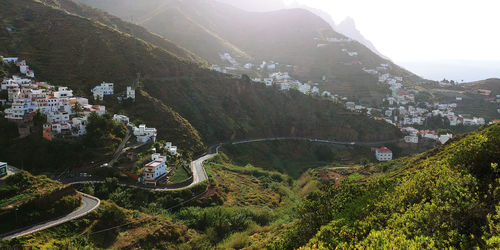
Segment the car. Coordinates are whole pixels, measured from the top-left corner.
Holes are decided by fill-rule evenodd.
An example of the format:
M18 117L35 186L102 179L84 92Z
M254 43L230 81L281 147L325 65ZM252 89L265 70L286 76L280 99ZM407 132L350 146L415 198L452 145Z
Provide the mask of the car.
M102 168L107 167L110 165L107 163L102 164L100 167Z

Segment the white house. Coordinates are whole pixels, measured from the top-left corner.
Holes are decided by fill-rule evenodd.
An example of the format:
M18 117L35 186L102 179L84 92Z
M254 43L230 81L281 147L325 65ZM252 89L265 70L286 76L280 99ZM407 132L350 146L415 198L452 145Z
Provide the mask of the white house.
M26 76L33 78L35 77L35 74L33 70L29 70L26 72Z
M166 145L165 149L166 149L169 154L173 156L177 155L177 146L173 146L171 142L167 142Z
M320 90L319 89L318 87L314 86L311 91L312 94L315 95L319 95Z
M0 162L0 177L3 177L7 175L7 167L8 167L7 163L3 162Z
M76 117L74 118L72 118L71 127L72 125L72 135L75 136L81 136L85 134L86 134L87 117L81 117L83 118Z
M439 142L440 140L441 144L444 144L453 137L453 135L449 133L445 135L440 135L439 138Z
M96 99L104 99L102 98L106 95L113 95L114 93L114 84L112 83L108 83L104 82L99 85L93 88L92 91L95 100Z
M144 143L149 141L150 140L156 141L157 131L155 128L147 128L146 125L142 124L143 125L139 125L139 128L135 127L133 133L137 138L137 141L140 142Z
M351 111L355 110L355 106L356 106L354 102L346 102L345 105L348 110L353 110Z
M53 123L66 122L70 120L70 114L65 112L64 112L54 111L56 112L51 112L48 114L47 115L47 122L49 123Z
M22 74L26 74L28 72L29 68L29 66L27 65L25 60L24 60L20 62L19 63L19 67L20 71Z
M408 143L413 143L417 144L418 142L418 136L416 135L408 135L410 136L405 136L404 139L405 142Z
M268 85L268 87L273 85L273 79L271 78L264 78L264 82L267 87Z
M146 184L151 184L156 185L156 180L167 172L166 157L162 156L159 154L153 154L152 157L152 161L149 163L145 165L143 175L143 182Z
M7 63L16 63L18 62L18 58L16 57L3 57L4 62Z
M114 120L118 122L124 123L125 124L129 124L129 118L126 116L122 115L114 114L113 119Z
M73 97L73 91L71 90L67 87L59 87L58 90L53 92L53 96L56 98L68 98Z
M135 100L135 90L130 86L128 86L126 92L126 98L129 99Z
M372 148L372 151L375 151L376 159L379 161L388 161L392 160L392 151L386 147L383 147L379 148Z

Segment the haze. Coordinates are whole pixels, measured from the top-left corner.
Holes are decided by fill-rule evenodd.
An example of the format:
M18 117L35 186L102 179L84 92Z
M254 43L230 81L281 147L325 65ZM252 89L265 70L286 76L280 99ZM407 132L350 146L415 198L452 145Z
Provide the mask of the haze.
M500 17L497 13L500 8L500 1L488 0L470 1L458 0L442 0L438 1L428 0L415 1L387 0L372 1L360 0L297 0L302 4L321 9L329 13L337 23L347 16L353 17L356 22L357 27L368 39L374 43L378 50L397 63L410 69L416 69L418 74L432 78L446 77L447 73L437 76L428 72L425 67L414 67L415 63L420 65L426 62L434 62L433 68L442 64L445 68L458 69L450 71L450 78L465 78L465 80L479 80L476 77L468 74L466 65L461 65L460 62L465 62L476 65L487 64L491 61L500 61L500 33L498 29L500 22ZM495 74L491 67L479 78L499 77L500 73ZM447 63L451 62L460 67L452 67ZM475 66L474 75L480 74Z

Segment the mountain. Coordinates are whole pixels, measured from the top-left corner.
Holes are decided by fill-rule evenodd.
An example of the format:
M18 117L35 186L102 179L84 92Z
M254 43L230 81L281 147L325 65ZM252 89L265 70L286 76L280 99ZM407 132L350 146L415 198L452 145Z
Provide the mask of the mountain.
M498 165L500 161L500 124L496 123L469 134L457 136L445 144L428 152L365 168L370 169L378 174L365 176L358 172L340 182L325 184L319 191L311 193L297 211L299 219L269 246L270 249L303 249L325 249L347 248L351 249L436 248L498 248L500 217L500 198L497 193L500 187Z
M215 1L188 0L190 1L164 0L160 4L156 1L147 1L138 7L137 1L127 0L122 1L114 0L99 1L93 0L80 0L81 2L109 12L122 18L133 16L139 25L176 43L199 55L212 63L218 64L222 63L219 54L229 52L241 65L250 62L258 66L263 61L274 61L283 66L281 70L288 71L299 80L318 82L323 89L367 103L379 102L386 94L387 88L378 84L377 78L363 71L363 68L375 68L383 64L389 64L391 68L390 73L403 77L411 82L421 80L417 76L378 56L369 49L356 41L333 42L327 39L347 39L344 35L335 32L329 24L309 11L302 9L286 9L270 12L250 12ZM267 76L267 72L257 72L257 75ZM287 65L294 65L294 69L283 67ZM349 56L348 52L358 53ZM119 3L120 8L114 8ZM323 82L323 75L327 80Z
M356 27L354 19L350 17L348 17L333 28L335 29L335 30L359 42L364 45L378 55L383 58L387 60L389 60L390 59L386 57L376 49L372 42L365 38L361 33Z
M252 12L263 12L274 11L286 8L286 6L282 0L255 0L251 1L245 0L216 0L219 2L225 3L244 10Z
M400 134L398 129L381 121L376 121L364 116L348 112L341 106L293 91L286 93L251 82L248 78L237 79L207 70L198 62L179 57L175 53L136 37L103 23L61 8L68 5L62 3L59 7L34 1L1 1L0 12L3 18L0 24L0 54L20 57L27 60L37 74L38 80L48 81L55 85L71 87L78 95L90 97L90 89L103 81L115 82L115 92L121 92L141 75L136 102L120 104L113 98L105 99L104 103L110 112L122 112L130 116L133 121L141 121L159 130L159 139L171 140L185 150L194 153L204 152L204 145L239 138L294 135L299 136L310 136L352 141L396 139ZM0 142L10 147L21 148L24 140ZM157 43L165 43L165 39L158 39ZM186 51L176 46L176 51ZM36 168L36 163L32 162L32 168ZM99 16L98 13L86 16Z
M241 0L236 1L228 0L217 0L219 1L247 11L256 11L263 12L274 11L287 8L298 8L305 9L311 12L320 17L332 27L336 31L346 36L359 42L368 48L381 57L387 60L390 60L376 49L372 42L365 38L361 33L356 27L354 21L351 17L347 17L347 18L337 25L332 18L331 15L324 11L316 8L313 8L307 5L298 3L299 2L293 2L289 5L285 5L283 1L278 0L274 1L266 1L266 3L255 3L255 1Z

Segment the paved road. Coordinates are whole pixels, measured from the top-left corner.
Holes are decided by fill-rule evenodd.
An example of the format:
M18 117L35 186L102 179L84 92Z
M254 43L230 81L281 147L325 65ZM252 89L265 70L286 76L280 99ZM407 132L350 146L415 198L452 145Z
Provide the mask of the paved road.
M126 144L130 138L132 133L132 129L134 129L130 126L127 126L127 133L125 137L122 141L112 158L108 165L112 166L121 155L124 151L124 148Z
M62 217L49 221L38 224L7 235L2 236L4 240L8 240L26 235L44 230L64 223L73 220L80 218L86 215L94 210L100 205L100 201L98 198L90 196L86 194L80 193L82 196L82 205L76 210Z
M233 144L234 145L248 143L269 141L292 140L303 140L313 142L339 145L352 146L356 145L365 146L381 146L388 143L393 143L402 141L404 139L397 139L384 141L370 142L346 142L302 137L270 137L268 138L248 139L231 141L215 144L209 147L206 154L195 160L190 163L190 167L193 174L193 182L185 187L175 188L163 188L147 187L136 185L121 184L119 185L144 189L154 191L158 191L162 192L186 189L198 184L208 179L206 171L203 165L203 162L209 159L218 153L219 148L223 145ZM66 184L75 184L87 182L102 183L102 180L88 179L89 180L82 179L80 180L75 180L70 182L66 182Z

